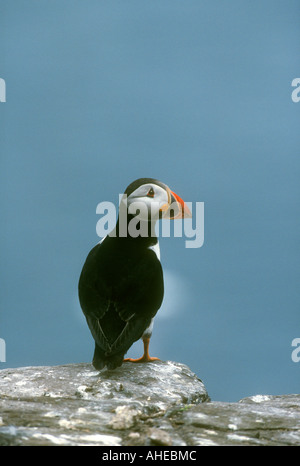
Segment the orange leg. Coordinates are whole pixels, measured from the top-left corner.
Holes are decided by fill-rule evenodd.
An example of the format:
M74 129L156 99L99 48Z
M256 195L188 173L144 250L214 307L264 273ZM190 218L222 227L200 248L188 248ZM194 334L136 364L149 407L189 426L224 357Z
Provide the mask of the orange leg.
M142 357L137 359L134 359L130 358L124 359L124 362L127 362L144 363L159 360L159 358L154 357L150 357L149 352L149 348L150 338L146 337L144 338L143 339L144 349L144 353Z

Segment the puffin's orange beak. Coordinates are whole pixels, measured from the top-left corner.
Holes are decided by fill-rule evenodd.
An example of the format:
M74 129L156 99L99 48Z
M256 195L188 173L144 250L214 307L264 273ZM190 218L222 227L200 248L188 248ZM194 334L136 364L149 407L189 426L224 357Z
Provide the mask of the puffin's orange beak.
M178 214L170 217L172 219L192 218L192 214L190 210L181 197L177 195L177 194L170 190L171 195L171 199L173 197L171 205L171 207L174 202L175 199L175 203L176 202L178 210Z
M161 208L160 210L163 214L163 218L176 219L191 218L192 216L190 209L188 207L182 199L182 198L168 188L167 189L169 200L168 204L164 204Z
M182 198L177 194L170 190L172 202L171 203L171 211L175 200L178 210L177 216L175 211L173 214L174 215L169 218L173 219L178 218L192 218L192 214L190 210Z

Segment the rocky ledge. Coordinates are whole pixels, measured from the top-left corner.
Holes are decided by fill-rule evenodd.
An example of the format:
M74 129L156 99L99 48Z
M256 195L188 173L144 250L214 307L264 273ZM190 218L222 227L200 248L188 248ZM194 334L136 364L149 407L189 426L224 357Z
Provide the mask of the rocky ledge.
M300 395L269 396L258 395L233 403L211 402L202 381L186 366L178 363L157 361L146 365L127 363L113 371L104 370L99 373L89 364L72 364L48 367L29 367L0 370L0 445L54 445L147 446L250 445L300 445Z

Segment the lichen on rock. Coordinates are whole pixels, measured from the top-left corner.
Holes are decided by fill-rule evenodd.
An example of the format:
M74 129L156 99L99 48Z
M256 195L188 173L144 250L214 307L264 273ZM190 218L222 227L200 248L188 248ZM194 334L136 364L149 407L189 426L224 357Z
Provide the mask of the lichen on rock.
M144 445L149 446L248 445L300 445L300 395L255 395L234 403L211 401L203 383L187 366L173 362L156 361L148 364L124 364L114 371L104 370L98 372L88 363L46 367L25 367L0 371L0 445L87 445L112 446Z

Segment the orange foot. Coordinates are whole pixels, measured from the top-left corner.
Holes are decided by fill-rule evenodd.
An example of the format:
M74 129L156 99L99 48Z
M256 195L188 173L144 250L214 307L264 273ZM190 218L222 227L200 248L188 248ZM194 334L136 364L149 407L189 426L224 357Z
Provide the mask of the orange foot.
M124 359L124 362L144 363L160 360L159 358L155 357L150 357L149 352L149 348L150 338L145 338L143 339L144 347L144 353L142 357L137 359L128 358Z
M144 363L150 362L153 361L160 360L159 358L155 357L145 356L145 353L142 357L137 359L129 358L124 359L124 362Z

